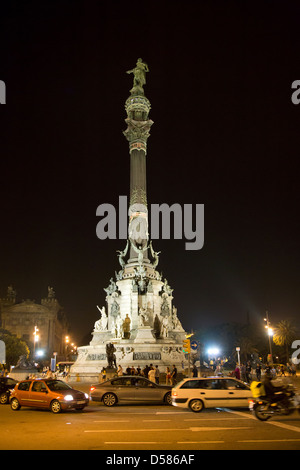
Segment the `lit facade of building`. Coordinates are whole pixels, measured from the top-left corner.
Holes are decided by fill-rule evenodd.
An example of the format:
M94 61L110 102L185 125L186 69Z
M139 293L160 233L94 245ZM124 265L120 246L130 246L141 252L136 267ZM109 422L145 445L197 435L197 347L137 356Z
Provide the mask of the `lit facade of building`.
M48 287L48 296L42 299L40 304L30 300L26 300L19 303L16 302L16 292L9 286L6 298L0 298L0 324L2 328L22 339L28 344L29 348L34 350L33 352L42 351L44 358L50 358L55 351L58 356L65 356L65 338L68 333L69 326L63 309L56 298L52 288Z

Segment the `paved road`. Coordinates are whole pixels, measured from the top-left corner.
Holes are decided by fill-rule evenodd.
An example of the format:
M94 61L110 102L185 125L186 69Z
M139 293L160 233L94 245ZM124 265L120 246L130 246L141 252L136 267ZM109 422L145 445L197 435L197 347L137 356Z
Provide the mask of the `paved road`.
M182 450L249 449L300 449L300 415L295 413L290 416L276 418L264 423L257 420L246 410L205 410L199 414L168 406L148 406L140 405L132 406L120 405L111 409L92 402L83 412L70 411L55 415L48 411L22 408L14 413L7 404L0 406L0 450L24 449L39 450L49 449L84 450L178 450Z

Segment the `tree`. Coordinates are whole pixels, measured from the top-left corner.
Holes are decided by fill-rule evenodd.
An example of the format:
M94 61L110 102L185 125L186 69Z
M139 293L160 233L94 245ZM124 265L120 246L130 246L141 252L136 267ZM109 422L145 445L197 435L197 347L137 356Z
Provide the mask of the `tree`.
M16 365L20 356L22 355L29 356L30 351L26 343L16 336L12 334L7 330L0 328L0 340L4 341L5 345L6 361L6 367L8 368L12 365Z
M288 364L289 360L289 348L291 344L296 337L296 330L295 326L289 321L287 320L283 320L278 323L278 325L274 328L274 332L273 339L274 343L279 346L285 346L286 357L286 361Z
M258 349L255 346L250 338L243 336L245 337L241 337L237 344L240 348L240 352L241 358L242 361L247 362L251 357L253 355L258 353Z

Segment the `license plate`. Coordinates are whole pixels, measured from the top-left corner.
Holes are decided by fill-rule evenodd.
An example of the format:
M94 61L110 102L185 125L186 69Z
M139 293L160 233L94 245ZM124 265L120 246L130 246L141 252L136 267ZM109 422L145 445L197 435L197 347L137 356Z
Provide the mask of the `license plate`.
M81 400L76 402L78 403L76 404L84 404L85 402L85 400Z

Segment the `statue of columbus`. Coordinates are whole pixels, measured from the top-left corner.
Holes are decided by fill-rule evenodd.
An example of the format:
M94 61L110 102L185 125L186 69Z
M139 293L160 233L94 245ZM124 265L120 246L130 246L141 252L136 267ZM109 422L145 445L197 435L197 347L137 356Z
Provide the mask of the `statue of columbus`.
M147 64L143 62L141 58L139 58L136 63L136 67L131 70L125 72L129 74L133 73L134 77L133 84L133 88L131 89L131 93L134 94L144 94L143 87L146 83L146 72L150 72Z

